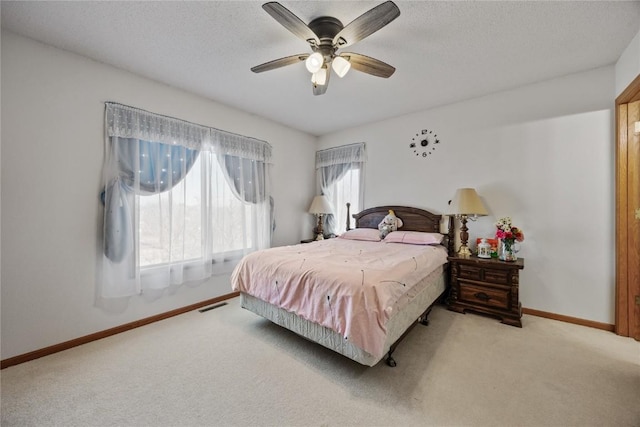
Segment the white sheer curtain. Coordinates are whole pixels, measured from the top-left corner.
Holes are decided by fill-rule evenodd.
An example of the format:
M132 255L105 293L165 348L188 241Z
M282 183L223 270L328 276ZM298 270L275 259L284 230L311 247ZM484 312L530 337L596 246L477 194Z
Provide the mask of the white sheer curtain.
M128 296L151 290L158 291L190 281L204 279L214 274L231 271L236 261L248 252L270 246L272 201L270 193L271 146L265 142L118 104L106 103L105 121L106 133L106 147L103 200L105 204L102 277L99 295L104 298Z
M364 172L366 160L365 143L357 143L332 148L316 152L316 163L317 177L322 192L332 203L334 210L334 214L325 216L324 231L328 234L339 234L345 231L347 218L346 202L351 204L350 210L352 214L358 212L364 207Z

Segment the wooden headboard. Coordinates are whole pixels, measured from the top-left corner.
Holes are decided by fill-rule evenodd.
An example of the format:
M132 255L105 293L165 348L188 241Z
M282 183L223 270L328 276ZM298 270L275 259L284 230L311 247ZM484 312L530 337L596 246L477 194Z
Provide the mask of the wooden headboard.
M381 206L367 209L352 215L355 220L356 228L373 228L377 229L378 225L391 209L394 211L395 215L403 221L402 231L409 231L432 232L440 233L440 227L443 216L421 209L413 207L397 206ZM454 254L454 234L453 217L449 215L448 222L448 230L444 244L446 245L450 255ZM347 207L347 230L350 229L349 213L350 205L348 202Z

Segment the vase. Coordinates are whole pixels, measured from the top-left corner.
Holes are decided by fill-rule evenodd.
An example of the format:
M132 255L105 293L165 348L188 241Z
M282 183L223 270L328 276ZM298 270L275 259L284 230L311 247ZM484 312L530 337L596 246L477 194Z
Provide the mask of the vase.
M517 253L516 244L515 240L509 239L499 239L498 252L498 258L503 261L512 262L517 260Z

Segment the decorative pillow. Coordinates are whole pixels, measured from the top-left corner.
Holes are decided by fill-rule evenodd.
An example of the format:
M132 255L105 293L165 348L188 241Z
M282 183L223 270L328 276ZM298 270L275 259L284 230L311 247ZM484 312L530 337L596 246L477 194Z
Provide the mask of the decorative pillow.
M400 243L422 245L434 245L441 244L444 236L439 233L420 232L412 231L395 231L390 233L384 238L384 242L393 243Z
M358 228L347 231L339 236L339 238L354 240L377 241L381 241L378 229L364 228Z

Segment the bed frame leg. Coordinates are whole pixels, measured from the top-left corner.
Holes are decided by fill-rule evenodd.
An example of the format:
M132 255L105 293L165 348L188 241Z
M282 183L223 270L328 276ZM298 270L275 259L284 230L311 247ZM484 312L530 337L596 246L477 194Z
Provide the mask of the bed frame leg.
M388 366L392 367L396 367L397 365L396 361L395 360L392 356L392 352L390 351L387 355L385 362L386 362Z
M419 319L420 324L427 326L429 325L429 321L428 316L429 315L431 311L431 306L429 309L425 311Z

